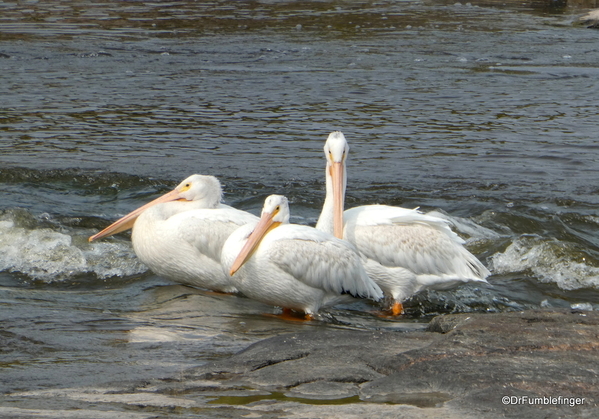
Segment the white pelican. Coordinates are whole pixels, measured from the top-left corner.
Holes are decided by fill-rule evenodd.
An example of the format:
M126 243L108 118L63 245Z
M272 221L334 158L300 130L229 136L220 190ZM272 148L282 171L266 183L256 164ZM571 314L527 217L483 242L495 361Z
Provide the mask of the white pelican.
M446 220L424 214L417 210L383 205L373 205L361 206L344 211L344 203L347 180L345 162L349 151L349 147L343 134L337 131L330 134L324 147L327 162L326 171L326 198L316 228L333 234L339 238L344 238L354 245L366 260L364 265L369 276L381 287L387 298L391 300L391 310L394 315L402 314L403 310L402 302L410 296L423 289L448 289L460 283L472 281L486 282L486 277L491 274L480 261L463 247L464 241L450 229Z
M258 221L257 216L220 204L222 193L219 181L214 176L192 175L179 184L174 190L137 209L114 223L102 231L90 237L89 242L132 228L132 240L134 251L141 261L157 274L177 282L220 292L237 292L224 273L220 264L221 249L225 241L231 233L244 224Z
M294 310L304 313L306 319L310 319L322 307L328 307L351 299L348 295L379 300L383 295L382 291L367 275L361 263L361 258L350 243L308 226L289 224L289 210L287 197L272 194L266 199L259 223L244 226L235 231L225 243L222 252L222 265L239 291L250 298L283 308L285 313Z

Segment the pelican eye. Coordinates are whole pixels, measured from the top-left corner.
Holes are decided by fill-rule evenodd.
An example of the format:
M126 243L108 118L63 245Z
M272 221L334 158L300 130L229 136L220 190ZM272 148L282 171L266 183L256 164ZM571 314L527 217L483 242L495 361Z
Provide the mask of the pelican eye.
M187 183L181 187L179 192L185 192L189 190L191 188L192 184L191 183Z

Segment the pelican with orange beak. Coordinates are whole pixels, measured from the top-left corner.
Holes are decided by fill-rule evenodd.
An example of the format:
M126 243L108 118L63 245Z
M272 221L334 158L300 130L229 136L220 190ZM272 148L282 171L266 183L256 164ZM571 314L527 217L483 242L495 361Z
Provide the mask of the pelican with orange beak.
M382 205L369 205L357 207L344 211L344 202L347 182L346 161L350 149L343 134L338 131L330 133L323 149L327 160L326 171L326 197L316 228L344 239L353 244L364 258L364 266L367 273L383 290L388 301L388 308L394 316L403 313L403 301L423 289L447 289L466 282L486 282L486 277L491 274L486 267L464 247L464 240L451 230L446 220L411 209Z
M221 204L222 191L220 183L214 176L192 175L179 184L175 189L126 215L100 232L90 237L89 242L100 239L132 228L132 242L134 250L139 259L155 273L176 282L220 292L237 292L227 276L223 273L220 263L222 246L230 234L242 225L257 221L257 217L246 212Z
M309 319L322 308L349 301L353 297L370 298L376 301L383 297L382 291L367 275L362 265L360 257L352 245L329 234L304 225L289 224L289 207L287 198L279 195L272 195L266 198L259 222L241 227L228 238L223 247L221 259L223 268L237 289L248 297L265 303L283 308L285 313L291 310L302 313Z

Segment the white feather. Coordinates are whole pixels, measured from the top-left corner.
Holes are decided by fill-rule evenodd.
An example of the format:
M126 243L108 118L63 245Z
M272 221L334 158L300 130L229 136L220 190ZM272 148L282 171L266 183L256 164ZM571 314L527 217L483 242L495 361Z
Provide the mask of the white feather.
M335 238L331 235L307 226L283 224L268 232L261 241L254 253L230 279L238 290L247 296L265 303L304 312L308 314L315 313L322 307L327 307L347 300L347 294L378 300L382 297L382 291L367 275L356 250L350 243ZM249 225L240 228L231 235L224 245L222 253L222 263L224 270L228 273L255 226ZM280 206L288 205L286 200ZM288 208L283 208L287 213L288 222Z
M175 189L126 215L89 239L91 241L133 228L132 239L134 249L140 260L156 273L177 282L224 292L235 292L235 288L223 273L220 264L220 252L225 241L232 232L245 223L257 221L257 217L245 212L234 209L220 203L222 192L219 181L214 176L192 175L179 184Z
M166 218L161 215L162 206L168 206L169 203L150 208L140 215L133 228L132 240L134 249L140 260L156 273L174 281L202 288L225 292L236 292L235 288L230 282L227 276L223 274L220 261L222 247L229 235L242 225L257 221L257 216L231 208L199 209L182 212Z
M443 289L449 288L463 282L474 281L486 282L485 278L490 274L487 268L473 255L465 249L463 240L451 230L446 220L411 209L381 205L368 205L350 209L343 212L343 238L353 244L365 259L364 265L368 274L394 301L401 302L424 288ZM342 203L345 197L346 179L345 163L349 150L346 140L341 132L332 132L325 145L327 194L321 215L316 227L332 234L333 229L335 205L334 200L334 188L341 184ZM342 165L341 179L333 179L332 165Z

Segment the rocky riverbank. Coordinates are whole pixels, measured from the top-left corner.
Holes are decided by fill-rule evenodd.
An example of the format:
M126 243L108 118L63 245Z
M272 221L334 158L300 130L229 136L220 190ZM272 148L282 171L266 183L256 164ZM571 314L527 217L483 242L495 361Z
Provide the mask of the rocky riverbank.
M192 370L176 380L168 380L150 390L186 398L217 396L207 404L213 413L241 417L285 417L294 418L317 417L371 418L452 417L598 417L599 353L599 314L595 312L571 311L535 311L493 314L464 314L440 316L432 321L425 332L393 332L330 330L284 335L260 341L235 355Z
M407 331L370 331L328 327L300 333L286 333L259 341L236 353L196 367L184 367L175 363L169 368L169 351L161 343L162 359L147 362L152 375L145 379L129 376L123 381L95 384L98 378L80 379L81 384L50 386L42 380L26 389L5 393L0 416L20 418L54 418L151 419L159 417L256 418L496 418L552 418L565 417L588 418L599 417L597 389L599 384L599 312L567 310L534 310L508 313L443 315L433 319L426 329ZM0 336L7 347L40 345L44 342L27 340L7 332Z

